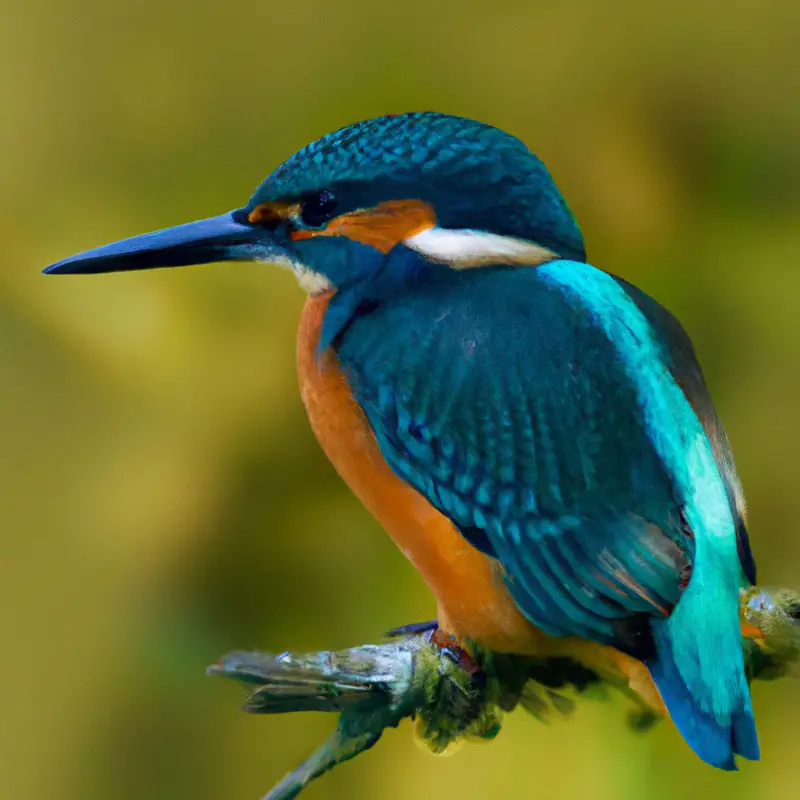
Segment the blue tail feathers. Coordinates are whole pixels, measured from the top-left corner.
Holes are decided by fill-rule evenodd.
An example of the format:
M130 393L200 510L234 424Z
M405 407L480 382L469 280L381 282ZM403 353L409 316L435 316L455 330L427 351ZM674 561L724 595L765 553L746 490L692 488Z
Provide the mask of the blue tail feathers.
M681 676L673 654L673 649L667 620L652 621L652 626L656 648L656 656L650 659L646 663L674 723L686 741L703 761L723 770L736 770L735 754L751 760L759 760L759 746L749 692L746 683L738 701L733 701L730 713L721 716L705 709L692 694Z

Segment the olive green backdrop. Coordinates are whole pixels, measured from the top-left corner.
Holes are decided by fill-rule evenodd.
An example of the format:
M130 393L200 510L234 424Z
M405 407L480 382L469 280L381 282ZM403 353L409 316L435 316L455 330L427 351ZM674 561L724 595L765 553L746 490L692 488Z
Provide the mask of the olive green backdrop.
M337 478L312 439L296 389L293 342L302 296L288 272L246 264L86 278L43 278L40 268L77 250L239 206L266 173L308 140L352 121L387 112L432 108L480 118L520 135L548 164L582 225L592 262L636 282L677 313L693 337L735 450L750 504L751 529L763 583L800 586L800 526L797 513L800 387L800 2L751 2L401 2L203 3L175 0L130 2L0 0L0 641L0 797L24 800L255 800L321 739L334 720L319 716L256 718L237 713L238 689L204 677L204 667L228 648L333 648L373 640L389 626L430 617L434 606L419 577ZM667 723L646 737L626 731L623 704L582 704L574 720L545 727L522 713L511 716L499 740L437 760L415 747L409 727L390 732L375 750L310 788L308 800L330 798L552 797L627 800L697 797L790 800L800 784L800 680L755 689L764 760L730 776L700 764Z

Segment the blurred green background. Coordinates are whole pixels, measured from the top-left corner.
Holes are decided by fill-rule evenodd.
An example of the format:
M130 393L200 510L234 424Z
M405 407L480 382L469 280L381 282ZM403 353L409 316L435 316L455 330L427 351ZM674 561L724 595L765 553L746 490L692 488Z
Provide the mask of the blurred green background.
M346 123L386 112L430 108L480 118L520 135L548 164L582 225L592 262L634 281L678 314L693 338L737 455L762 582L800 587L800 528L796 509L800 392L800 102L800 3L786 2L464 2L198 3L181 0L124 3L1 0L0 57L0 443L0 632L0 797L30 800L255 799L308 752L334 723L326 717L256 718L239 714L237 688L205 678L204 667L229 648L312 649L373 641L389 626L430 617L434 606L419 577L344 487L312 439L296 389L293 338L303 298L289 273L247 264L87 278L42 278L40 268L79 249L240 206L265 174L304 143ZM470 745L451 759L433 759L414 746L408 727L389 733L374 751L310 788L308 798L566 797L577 798L794 798L800 781L800 684L784 682L755 689L764 760L730 776L700 764L667 723L643 738L626 731L623 706L585 703L574 720L546 728L520 712L493 745Z

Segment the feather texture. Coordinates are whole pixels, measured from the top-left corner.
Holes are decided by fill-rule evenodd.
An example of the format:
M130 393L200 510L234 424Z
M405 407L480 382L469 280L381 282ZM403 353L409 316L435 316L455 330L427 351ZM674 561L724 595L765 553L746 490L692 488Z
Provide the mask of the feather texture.
M338 360L391 468L449 518L471 542L500 561L515 602L536 626L557 637L575 635L616 646L659 666L667 658L681 680L689 705L674 701L679 717L688 707L715 720L728 744L727 760L699 748L700 755L718 766L729 766L734 749L756 757L755 735L732 735L741 718L752 721L738 635L737 594L742 572L736 534L738 515L730 485L736 478L725 439L708 435L721 430L685 334L669 315L657 329L659 307L643 295L634 297L623 283L582 263L557 261L536 269L490 268L462 273L442 269L428 286L418 283L372 303L349 321L335 341ZM660 649L646 620L663 622Z

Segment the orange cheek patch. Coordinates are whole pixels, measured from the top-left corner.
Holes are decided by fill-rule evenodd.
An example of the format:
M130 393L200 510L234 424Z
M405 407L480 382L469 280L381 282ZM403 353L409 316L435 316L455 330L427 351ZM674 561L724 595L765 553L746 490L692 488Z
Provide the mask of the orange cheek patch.
M252 224L262 225L268 227L273 224L276 225L282 221L287 219L295 210L299 208L299 204L292 204L273 202L269 202L258 205L252 210L248 216L248 221Z
M303 240L321 236L343 236L372 246L384 253L388 253L397 243L436 225L436 217L433 207L424 201L412 200L386 201L371 209L345 214L332 220L324 230L317 231L303 230L294 231L290 237L295 240Z

